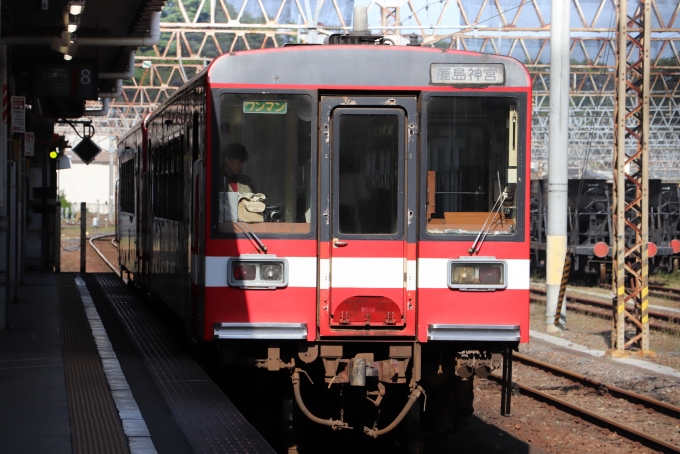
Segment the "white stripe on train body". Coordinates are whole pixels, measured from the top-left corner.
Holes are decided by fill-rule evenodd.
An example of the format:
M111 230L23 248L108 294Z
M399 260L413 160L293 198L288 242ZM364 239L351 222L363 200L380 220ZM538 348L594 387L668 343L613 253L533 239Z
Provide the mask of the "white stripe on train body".
M289 265L289 287L317 287L317 257L285 257ZM205 287L228 287L227 274L227 266L228 262L231 257L219 257L209 256L205 258L206 262L205 274L206 278Z
M333 270L328 259L320 259L320 289L325 290L330 288L331 274L332 270L332 286L338 288L404 288L403 276L404 258L348 258L333 258ZM417 288L448 288L447 266L450 259L442 258L421 258L416 261L412 260L407 261L407 290L416 290L416 265L417 267ZM317 257L285 257L289 264L289 287L317 287ZM230 257L206 257L205 273L206 277L206 287L227 287L227 264ZM508 273L507 280L508 284L507 289L529 289L529 260L521 259L506 259Z

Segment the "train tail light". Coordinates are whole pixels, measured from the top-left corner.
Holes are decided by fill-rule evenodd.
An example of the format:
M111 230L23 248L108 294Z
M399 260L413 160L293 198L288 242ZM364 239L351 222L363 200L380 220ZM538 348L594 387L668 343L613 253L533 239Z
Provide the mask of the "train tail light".
M255 279L256 275L256 270L254 265L250 264L245 264L241 263L237 264L233 267L233 276L234 280L241 281L251 281Z
M233 287L260 289L274 289L280 287L284 287L288 285L288 264L287 260L271 255L264 256L260 255L240 255L242 256L230 258L227 267L228 284Z
M466 257L455 260L451 260L448 265L449 287L453 289L472 291L491 291L506 288L507 265L505 261L497 260L493 257Z

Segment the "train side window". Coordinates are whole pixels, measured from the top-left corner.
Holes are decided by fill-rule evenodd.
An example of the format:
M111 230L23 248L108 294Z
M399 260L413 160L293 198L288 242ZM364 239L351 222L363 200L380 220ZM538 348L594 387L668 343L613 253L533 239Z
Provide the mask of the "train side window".
M518 125L517 100L513 98L483 97L447 97L433 96L427 102L427 176L425 184L426 202L427 232L431 234L454 235L468 235L475 234L488 227L490 235L510 235L515 233L517 212L515 192L517 184L518 148Z
M218 152L213 154L213 184L211 197L217 201L215 219L219 232L238 233L243 232L236 220L248 222L250 229L257 233L300 234L309 232L312 213L311 148L311 96L298 94L223 94L220 100L220 116ZM252 204L238 203L251 193L258 195L248 197L258 202Z

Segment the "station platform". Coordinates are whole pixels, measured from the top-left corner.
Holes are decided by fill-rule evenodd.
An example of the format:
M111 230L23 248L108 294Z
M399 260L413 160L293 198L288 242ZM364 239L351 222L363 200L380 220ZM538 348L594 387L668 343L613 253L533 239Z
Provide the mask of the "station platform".
M5 453L203 453L274 453L273 449L243 417L229 400L145 304L113 274L27 273L19 291L18 301L11 303L11 330L0 331L0 452Z

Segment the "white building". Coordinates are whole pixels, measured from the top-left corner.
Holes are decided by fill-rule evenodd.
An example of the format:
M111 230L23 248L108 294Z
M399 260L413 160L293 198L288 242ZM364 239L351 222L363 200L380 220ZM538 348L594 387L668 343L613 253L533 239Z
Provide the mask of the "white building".
M117 156L115 142L115 138L105 137L98 141L96 136L94 140L102 150L89 165L84 164L71 149L67 149L66 154L71 160L71 168L58 171L58 190L63 192L68 201L79 207L81 202L87 203L88 211L92 213L97 212L106 216L115 204L115 185L117 178ZM77 137L69 137L69 143L74 147L81 138Z

